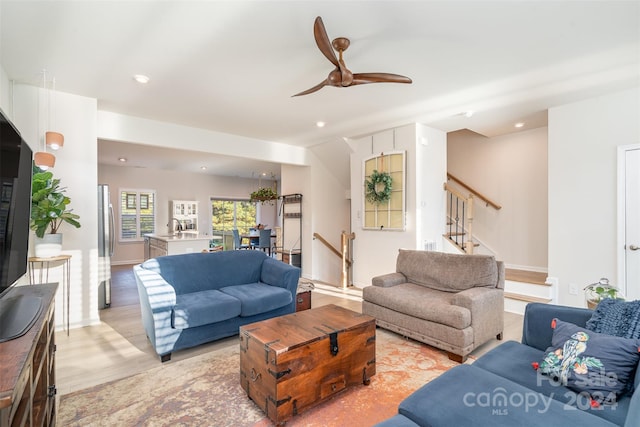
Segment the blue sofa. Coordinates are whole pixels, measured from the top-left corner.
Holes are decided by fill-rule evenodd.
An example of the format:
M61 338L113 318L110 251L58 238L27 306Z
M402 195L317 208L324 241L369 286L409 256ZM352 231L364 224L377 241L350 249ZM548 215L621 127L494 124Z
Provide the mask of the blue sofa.
M297 286L300 272L298 268L268 257L261 251L225 251L208 253L193 253L158 257L133 267L139 294L143 326L148 337L162 362L170 360L172 352L237 334L241 325L295 312Z
M583 327L593 314L592 310L554 305L533 303L528 305L525 312L522 342L508 341L495 348L471 364L456 366L425 385L401 402L397 415L377 425L377 427L444 426L510 426L620 426L631 427L640 425L640 373L635 370L630 377L635 392L618 398L614 405L594 405L584 394L578 393L537 372L531 363L543 360L547 348L551 346L553 331L550 326L554 318Z

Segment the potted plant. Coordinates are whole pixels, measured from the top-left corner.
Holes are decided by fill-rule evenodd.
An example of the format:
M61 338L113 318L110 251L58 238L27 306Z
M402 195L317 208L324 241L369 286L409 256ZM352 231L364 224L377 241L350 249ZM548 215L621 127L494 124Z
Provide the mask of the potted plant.
M251 202L271 203L278 198L276 191L269 187L261 187L255 191L251 193L250 198Z
M595 309L598 304L601 300L606 298L619 299L624 299L621 294L620 290L614 286L610 284L608 278L602 278L597 282L589 285L584 288L585 294L587 301L587 305L589 309Z
M43 171L33 165L30 228L35 231L36 236L35 243L35 256L44 258L60 255L62 243L62 235L58 232L61 225L65 222L78 228L82 225L78 222L79 216L68 209L70 198L65 195L66 188L60 186L60 179L54 178L51 171Z

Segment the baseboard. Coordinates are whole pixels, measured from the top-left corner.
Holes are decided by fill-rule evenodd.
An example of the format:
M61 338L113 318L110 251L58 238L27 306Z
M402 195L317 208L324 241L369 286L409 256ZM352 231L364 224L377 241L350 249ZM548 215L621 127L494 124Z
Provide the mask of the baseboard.
M144 260L140 259L142 260L137 260L117 261L111 261L111 264L112 266L117 265L117 266L122 265L135 265L140 264L144 262Z
M521 270L534 272L541 273L548 273L548 268L544 267L529 266L513 264L506 264L505 262L505 268L508 269Z

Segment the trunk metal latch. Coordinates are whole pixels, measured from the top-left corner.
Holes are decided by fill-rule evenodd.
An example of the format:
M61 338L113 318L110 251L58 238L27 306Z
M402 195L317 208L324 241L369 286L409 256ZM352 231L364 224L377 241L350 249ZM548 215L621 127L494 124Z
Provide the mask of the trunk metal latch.
M338 336L337 332L334 332L329 334L330 342L330 349L332 356L336 356L338 354L339 350L337 336Z

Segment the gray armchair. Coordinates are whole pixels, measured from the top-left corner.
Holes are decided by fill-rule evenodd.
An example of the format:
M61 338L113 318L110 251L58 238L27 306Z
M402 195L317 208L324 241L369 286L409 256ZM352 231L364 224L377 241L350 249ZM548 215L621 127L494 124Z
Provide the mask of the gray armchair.
M492 256L452 254L430 251L404 250L400 249L397 260L396 272L372 278L372 285L363 289L362 313L375 317L378 326L447 351L450 359L463 362L471 351L493 338L502 339L504 303L504 264Z

